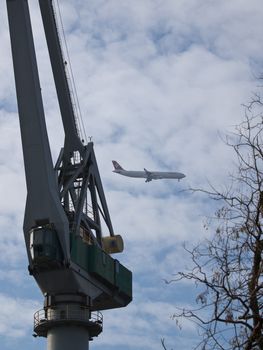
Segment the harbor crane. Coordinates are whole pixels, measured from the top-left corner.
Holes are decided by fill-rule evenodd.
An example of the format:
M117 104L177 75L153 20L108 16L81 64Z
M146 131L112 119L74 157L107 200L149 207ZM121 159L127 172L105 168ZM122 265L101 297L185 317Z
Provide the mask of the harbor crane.
M65 65L53 0L39 0L40 11L43 23L65 136L64 143L55 165L53 164L46 125L28 2L27 0L6 0L19 116L26 179L27 193L23 229L29 264L29 272L35 279L44 296L44 308L34 314L34 336L47 337L47 350L88 350L90 340L102 333L102 310L124 307L132 301L132 273L111 255L123 251L123 241L120 235L115 235L113 229L92 142L86 143L81 139ZM107 235L103 234L106 227Z

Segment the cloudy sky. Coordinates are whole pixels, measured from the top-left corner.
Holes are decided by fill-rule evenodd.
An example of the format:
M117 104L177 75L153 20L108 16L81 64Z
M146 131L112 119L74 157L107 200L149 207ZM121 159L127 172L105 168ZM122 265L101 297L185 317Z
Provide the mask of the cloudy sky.
M175 272L187 266L190 262L182 247L184 242L195 243L210 234L202 228L206 216L213 213L213 203L202 196L181 191L190 187L205 187L209 181L218 186L226 184L229 171L234 165L233 153L223 144L221 137L242 120L244 113L242 105L248 101L260 85L256 78L262 73L263 6L260 0L62 0L60 5L64 28L87 137L92 136L115 232L122 235L125 241L125 251L117 257L134 272L134 300L126 309L104 312L104 333L91 343L90 348L96 350L151 350L161 349L160 338L166 338L167 348L189 350L198 337L193 325L185 322L181 331L171 317L175 307L194 303L196 292L195 286L166 284L163 279L170 279ZM3 1L0 13L0 36L1 46L0 69L0 220L0 336L1 350L21 350L46 349L46 340L32 337L33 313L42 307L43 298L33 279L28 275L26 253L23 240L22 225L26 192L7 19L6 5ZM52 152L55 161L63 142L63 134L37 1L30 0L30 5L42 90ZM131 179L112 173L111 159L117 160L124 168L138 170L142 169L180 171L188 176L180 182L170 180L146 182L142 179Z

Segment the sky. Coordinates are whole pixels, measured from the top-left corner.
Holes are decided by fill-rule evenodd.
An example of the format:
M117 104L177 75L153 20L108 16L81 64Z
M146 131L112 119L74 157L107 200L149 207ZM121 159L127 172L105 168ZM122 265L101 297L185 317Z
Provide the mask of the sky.
M227 185L229 172L235 167L234 153L222 141L223 136L241 122L245 113L244 106L259 88L258 78L262 72L263 7L260 0L90 0L60 0L60 9L83 120L87 136L92 138L115 233L121 234L125 242L125 251L116 257L133 272L133 302L126 308L104 312L104 332L89 345L91 350L161 350L161 339L165 338L167 348L188 350L199 340L194 324L182 322L181 330L171 316L176 308L194 304L197 293L196 287L187 283L167 285L164 281L172 278L174 274L190 265L190 260L183 248L184 244L192 246L212 233L204 229L204 221L214 213L214 203L204 196L184 190L190 187L207 187L209 182L218 187ZM32 337L33 313L43 307L43 297L32 277L27 273L27 261L22 228L26 191L6 7L3 0L0 13L0 40L1 44L0 71L0 208L0 336L1 350L21 350L46 349L46 339ZM63 143L63 130L37 1L29 1L50 144L54 163ZM111 162L113 158L128 170L143 170L180 171L187 175L182 181L162 180L145 183L143 179L133 179L114 174Z

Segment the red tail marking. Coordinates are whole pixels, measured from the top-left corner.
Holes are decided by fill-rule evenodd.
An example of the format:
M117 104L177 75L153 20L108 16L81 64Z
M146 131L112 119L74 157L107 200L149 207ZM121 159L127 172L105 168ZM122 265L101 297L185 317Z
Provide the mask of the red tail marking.
M119 163L114 160L112 162L115 169L118 170L124 170L119 164Z

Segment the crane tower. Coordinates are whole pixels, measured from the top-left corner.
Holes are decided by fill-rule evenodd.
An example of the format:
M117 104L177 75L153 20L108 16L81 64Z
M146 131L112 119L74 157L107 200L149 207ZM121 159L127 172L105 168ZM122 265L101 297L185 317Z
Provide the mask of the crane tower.
M75 111L66 71L52 0L38 0L41 13L65 136L63 147L54 167L52 160L46 125L28 4L28 0L7 0L7 7L19 116L27 189L27 193L23 229L29 264L29 272L35 279L44 296L44 308L34 314L34 331L36 336L47 337L47 350L88 350L90 340L102 332L102 319L101 310L123 307L132 301L132 273L110 254L123 251L122 237L114 233L103 189L92 142L84 143L79 134ZM108 231L107 236L103 236L102 227L103 222Z

